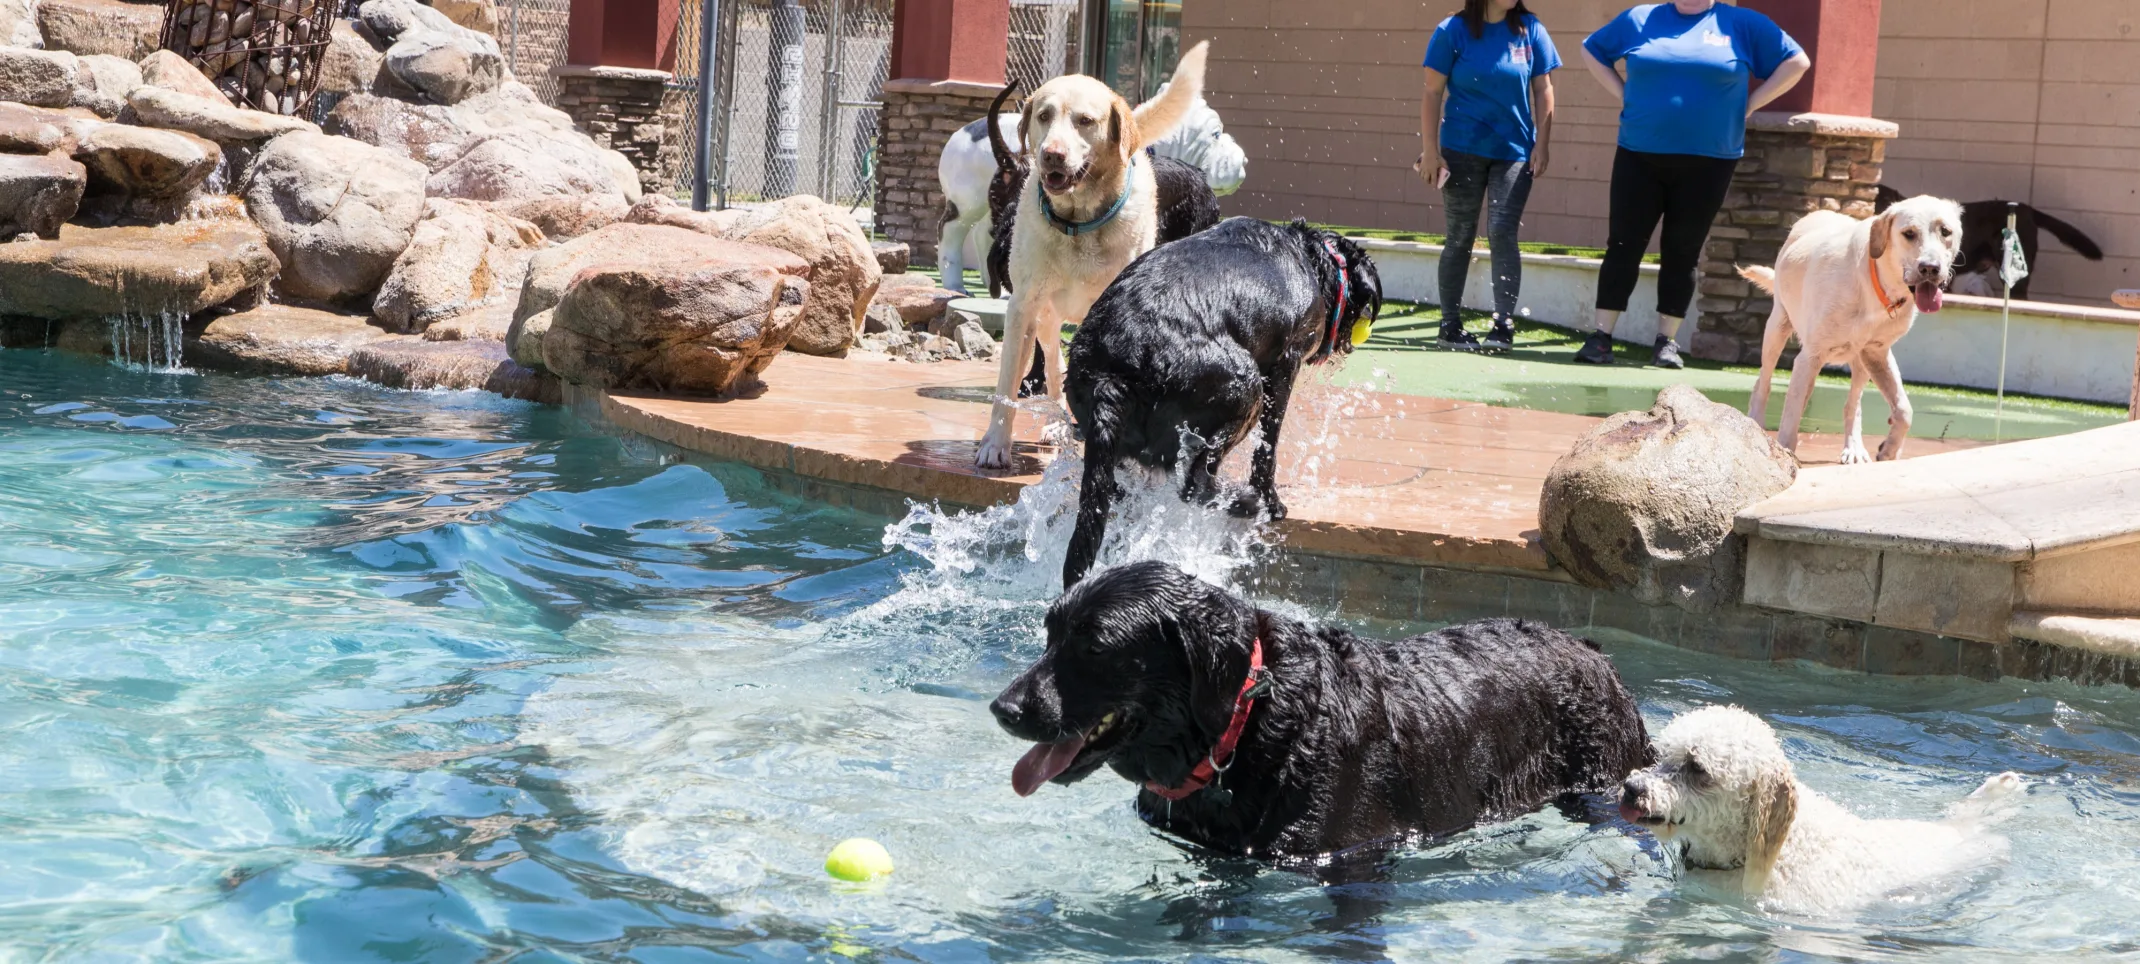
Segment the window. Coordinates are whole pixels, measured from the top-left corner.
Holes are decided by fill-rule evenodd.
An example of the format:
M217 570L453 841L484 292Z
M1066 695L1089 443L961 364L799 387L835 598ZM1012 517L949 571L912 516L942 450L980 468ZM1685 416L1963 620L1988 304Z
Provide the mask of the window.
M1099 56L1099 63L1092 65L1093 73L1133 103L1150 98L1170 77L1179 56L1180 40L1181 0L1088 0L1088 22L1095 24L1094 48Z

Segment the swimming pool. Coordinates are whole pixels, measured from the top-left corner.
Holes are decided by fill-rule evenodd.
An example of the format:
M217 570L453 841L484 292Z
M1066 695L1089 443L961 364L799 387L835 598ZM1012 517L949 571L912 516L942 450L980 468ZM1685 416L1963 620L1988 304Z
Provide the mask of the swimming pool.
M569 412L470 393L402 393L337 379L274 380L127 371L70 355L0 352L0 960L514 961L1304 959L1905 959L2140 951L2140 701L2122 687L1890 679L1718 660L1615 635L1607 644L1653 726L1696 704L1739 701L1778 724L1807 782L1869 815L1930 817L1993 771L2015 768L2039 783L2013 823L2011 862L1841 921L1775 920L1676 880L1660 850L1620 823L1590 827L1547 813L1390 858L1387 881L1338 894L1372 920L1334 920L1334 897L1302 876L1192 858L1135 822L1129 785L1107 775L1017 799L1008 775L1023 746L996 731L984 702L1035 654L1052 564L951 544L943 523L886 528L892 519L802 501L748 468L696 461L577 422ZM880 888L838 888L818 868L832 843L858 834L885 842L900 869ZM1209 554L1210 543L1159 541L1152 551Z

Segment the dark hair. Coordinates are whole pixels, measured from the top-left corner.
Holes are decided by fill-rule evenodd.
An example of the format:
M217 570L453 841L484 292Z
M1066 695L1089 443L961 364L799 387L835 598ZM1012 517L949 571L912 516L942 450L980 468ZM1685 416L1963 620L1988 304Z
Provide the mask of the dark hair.
M1460 14L1474 39L1482 38L1485 22L1485 6L1492 0L1465 0L1464 7ZM1508 22L1511 30L1518 36L1524 36L1526 32L1525 22L1534 17L1522 0L1518 1L1508 14Z

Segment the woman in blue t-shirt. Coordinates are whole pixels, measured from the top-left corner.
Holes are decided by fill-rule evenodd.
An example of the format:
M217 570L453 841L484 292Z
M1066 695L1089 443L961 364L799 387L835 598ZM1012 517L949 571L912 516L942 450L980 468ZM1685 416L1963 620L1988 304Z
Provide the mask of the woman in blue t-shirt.
M1585 40L1582 53L1589 70L1623 105L1610 190L1609 237L1596 297L1596 328L1574 360L1606 365L1613 361L1611 333L1637 282L1643 250L1662 219L1658 289L1659 333L1653 347L1653 363L1666 369L1683 367L1675 339L1694 295L1696 269L1711 225L1728 192L1743 146L1747 117L1794 86L1812 65L1801 46L1765 15L1713 0L1678 0L1629 8ZM1625 78L1613 65L1625 63Z
M1482 204L1490 199L1489 223L1495 316L1484 347L1505 350L1513 345L1512 325L1521 279L1518 230L1533 178L1545 174L1554 100L1549 74L1562 63L1546 30L1519 0L1466 0L1463 11L1444 19L1432 35L1425 58L1425 86L1421 120L1424 149L1419 170L1429 185L1441 188L1448 232L1438 268L1443 317L1439 342L1452 348L1479 348L1480 341L1462 328L1460 309Z

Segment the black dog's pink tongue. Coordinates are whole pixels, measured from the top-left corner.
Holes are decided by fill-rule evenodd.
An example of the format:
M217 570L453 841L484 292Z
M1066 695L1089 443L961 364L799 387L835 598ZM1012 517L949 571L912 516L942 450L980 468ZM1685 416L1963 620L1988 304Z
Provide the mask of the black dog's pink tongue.
M1928 281L1918 284L1913 290L1916 306L1921 312L1936 313L1942 310L1944 293L1937 282Z
M1085 739L1080 736L1055 743L1037 743L1015 764L1012 776L1013 788L1019 796L1029 796L1042 785L1067 769L1084 747Z

